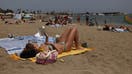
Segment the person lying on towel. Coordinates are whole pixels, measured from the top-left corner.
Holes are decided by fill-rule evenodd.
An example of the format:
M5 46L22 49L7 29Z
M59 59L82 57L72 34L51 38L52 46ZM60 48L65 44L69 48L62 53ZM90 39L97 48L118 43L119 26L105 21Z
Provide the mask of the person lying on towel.
M75 45L76 49L82 49L80 46L79 40L79 36L78 31L76 27L70 27L65 31L63 31L65 32L61 34L59 38L58 36L56 43L49 43L48 40L48 34L44 32L43 33L46 37L46 42L42 44L39 46L38 47L37 43L27 43L26 46L20 55L21 58L28 58L35 57L37 53L41 52L42 51L56 50L59 54L66 51L70 51L72 46L73 46L73 43Z

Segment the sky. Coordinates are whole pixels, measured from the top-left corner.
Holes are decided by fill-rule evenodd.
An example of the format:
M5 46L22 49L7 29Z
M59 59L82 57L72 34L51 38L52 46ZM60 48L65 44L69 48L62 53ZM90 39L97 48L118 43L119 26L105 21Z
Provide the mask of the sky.
M57 11L66 11L81 12L86 12L84 11L93 12L114 12L112 11L122 12L131 13L132 11L132 0L0 0L0 8L7 9L11 9L15 10L20 8L23 9L37 10L48 11L54 10Z

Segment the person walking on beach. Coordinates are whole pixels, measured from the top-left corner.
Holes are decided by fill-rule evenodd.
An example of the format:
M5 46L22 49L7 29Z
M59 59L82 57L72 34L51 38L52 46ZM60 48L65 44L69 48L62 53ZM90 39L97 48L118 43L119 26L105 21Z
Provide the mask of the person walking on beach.
M107 20L105 18L104 23L105 24L107 24Z

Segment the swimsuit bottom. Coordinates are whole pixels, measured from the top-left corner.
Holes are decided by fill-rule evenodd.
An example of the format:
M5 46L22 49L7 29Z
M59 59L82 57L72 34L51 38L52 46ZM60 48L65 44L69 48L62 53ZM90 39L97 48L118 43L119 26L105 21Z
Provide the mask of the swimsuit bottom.
M66 43L65 42L61 42L58 44L64 45L63 51L66 51L67 47L66 49Z

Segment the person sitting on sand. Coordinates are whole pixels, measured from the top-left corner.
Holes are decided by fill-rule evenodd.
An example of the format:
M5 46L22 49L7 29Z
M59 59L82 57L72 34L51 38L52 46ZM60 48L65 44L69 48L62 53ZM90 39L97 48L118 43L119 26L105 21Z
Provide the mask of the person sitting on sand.
M55 49L59 54L66 51L70 51L72 46L73 46L73 42L75 45L76 49L81 49L81 47L79 47L79 36L78 31L76 27L72 27L68 28L65 32L64 30L64 34L63 32L59 38L58 37L56 43L49 43L48 40L48 34L44 32L43 33L46 37L46 42L42 44L39 46L35 43L28 43L20 55L20 57L24 58L35 57L35 56L39 51L40 53L40 49L47 50L51 50L51 46L52 47L54 51Z

